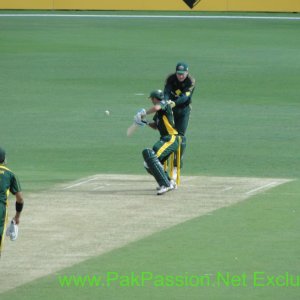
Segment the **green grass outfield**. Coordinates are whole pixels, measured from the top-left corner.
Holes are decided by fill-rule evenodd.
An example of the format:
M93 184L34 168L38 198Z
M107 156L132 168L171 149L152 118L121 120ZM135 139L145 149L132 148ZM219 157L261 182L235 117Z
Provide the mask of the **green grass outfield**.
M147 95L152 89L162 88L165 76L173 70L177 61L183 60L189 62L191 73L197 80L189 131L184 174L195 175L275 177L297 179L233 207L221 209L212 216L201 217L68 269L65 273L82 275L115 271L122 273L134 271L151 271L155 273L174 274L187 272L191 274L225 272L252 274L258 270L277 275L287 271L296 276L300 264L299 247L300 141L299 137L300 127L300 59L299 20L207 20L84 18L0 18L0 91L1 123L0 144L8 151L10 167L19 175L25 192L43 190L55 184L97 173L143 173L141 149L153 145L158 135L145 128L129 139L125 135L126 129L132 122L132 118L137 110L150 105L146 96L136 96L139 92ZM300 288L281 288L275 287L255 288L249 287L191 288L79 288L62 289L53 275L1 295L1 299L60 299L62 294L65 299L296 299ZM108 109L112 113L108 118L103 112Z

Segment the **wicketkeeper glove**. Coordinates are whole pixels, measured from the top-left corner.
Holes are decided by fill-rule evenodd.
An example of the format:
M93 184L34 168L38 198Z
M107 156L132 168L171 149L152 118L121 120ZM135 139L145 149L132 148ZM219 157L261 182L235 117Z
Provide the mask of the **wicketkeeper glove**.
M6 234L10 239L11 241L15 241L18 237L18 225L16 224L14 219L12 219L10 223L10 224L7 229Z
M176 103L175 102L171 100L167 100L167 103L172 107L170 108L174 108L176 105Z

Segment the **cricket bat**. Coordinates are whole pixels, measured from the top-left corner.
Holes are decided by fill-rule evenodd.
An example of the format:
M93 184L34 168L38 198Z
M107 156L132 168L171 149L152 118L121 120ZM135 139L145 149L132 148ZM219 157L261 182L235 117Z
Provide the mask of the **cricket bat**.
M138 129L139 126L134 122L127 130L127 135L128 137L132 136L134 132Z

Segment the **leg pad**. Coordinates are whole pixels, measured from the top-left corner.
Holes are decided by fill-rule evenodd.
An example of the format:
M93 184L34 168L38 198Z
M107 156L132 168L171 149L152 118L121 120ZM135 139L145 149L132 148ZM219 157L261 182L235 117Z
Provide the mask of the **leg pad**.
M152 149L147 148L145 149L144 149L142 153L144 160L146 163L150 172L154 177L159 185L162 186L168 187L170 186L170 182L166 174L162 165L158 159L155 153Z

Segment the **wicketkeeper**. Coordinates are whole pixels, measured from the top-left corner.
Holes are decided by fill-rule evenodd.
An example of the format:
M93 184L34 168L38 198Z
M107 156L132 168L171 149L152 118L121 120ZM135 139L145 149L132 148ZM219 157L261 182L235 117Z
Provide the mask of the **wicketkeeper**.
M160 90L154 90L149 97L153 104L151 108L147 110L143 109L136 114L135 121L138 125L143 126L147 125L152 128L158 130L160 134L160 140L154 144L152 149L148 148L144 149L142 153L144 160L144 165L147 171L152 175L153 175L159 185L157 192L159 196L177 187L173 179L172 181L162 165L169 157L173 153L177 151L180 142L177 131L174 127L174 120L171 106L164 99L163 92ZM145 116L154 113L153 122L148 122L145 120Z
M22 211L24 202L21 190L20 184L16 176L5 166L6 162L6 157L4 149L0 148L0 257L1 255L1 251L3 244L8 216L7 210L8 204L8 200L9 192L16 196L16 213L14 217L11 221L7 229L6 234L11 240L15 240L18 235L18 225L20 221L20 215Z
M187 64L183 62L179 62L176 66L176 72L168 76L165 82L164 93L164 97L167 102L171 105L173 109L175 128L178 132L182 139L181 148L181 159L183 155L186 148L186 136L185 136L189 121L191 110L191 106L193 93L195 88L195 80L189 73L189 69ZM174 176L176 176L176 167L175 169ZM182 165L182 158L181 160L181 167ZM175 167L177 164L175 160Z

